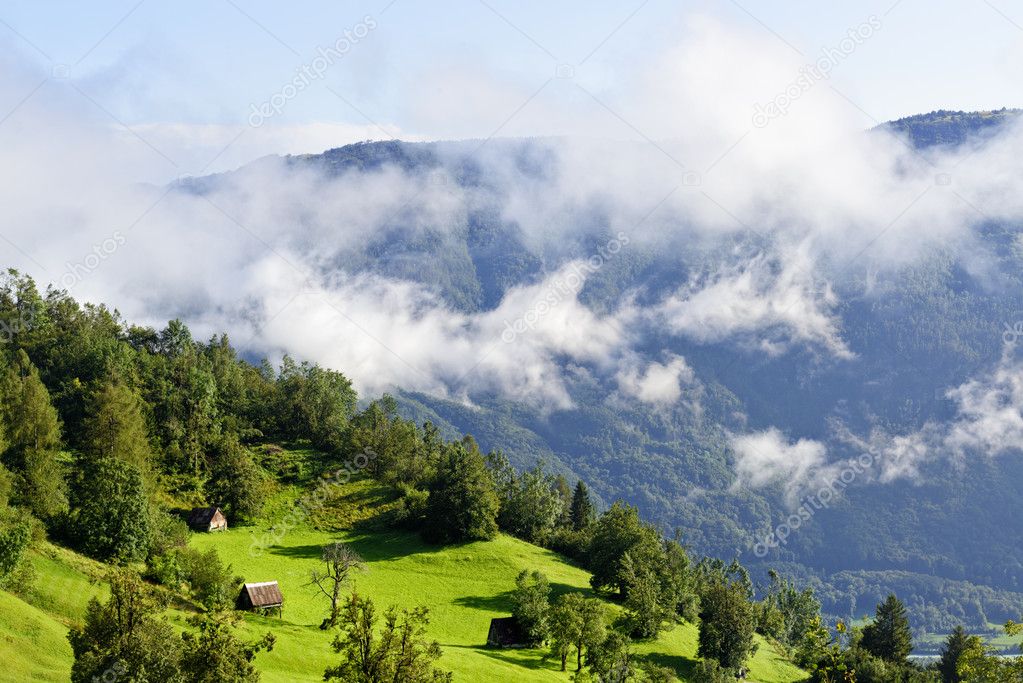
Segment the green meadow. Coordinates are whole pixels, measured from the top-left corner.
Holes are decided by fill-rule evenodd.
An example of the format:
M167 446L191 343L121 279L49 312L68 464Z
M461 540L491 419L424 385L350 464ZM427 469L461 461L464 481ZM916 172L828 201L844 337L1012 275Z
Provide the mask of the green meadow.
M440 643L444 654L438 665L455 673L455 681L568 681L573 668L571 657L567 674L560 672L558 663L537 649L493 649L485 646L490 619L511 613L510 595L516 575L523 569L538 569L548 576L555 595L568 591L589 591L588 573L555 553L502 534L492 541L440 547L425 544L414 534L385 530L317 530L306 519L276 538L280 541L263 549L252 541L265 537L269 523L210 534L192 534L191 543L199 549L215 548L236 575L249 582L278 580L286 601L282 616L246 614L238 629L249 638L271 630L278 638L274 651L259 653L257 663L267 683L321 681L323 670L335 660L330 633L319 629L328 605L309 583L309 573L319 565L321 546L338 538L352 545L366 561L366 570L358 573L349 588L373 599L380 613L388 606L424 605L430 609L429 635ZM5 663L0 680L67 681L72 655L66 639L67 626L80 620L90 597L104 594L103 565L50 545L32 555L37 577L33 591L22 598L0 591L0 660ZM684 623L661 635L656 641L635 643L635 655L675 669L685 681L696 661L697 628ZM372 483L365 481L348 484L329 520L335 526L347 526L372 514L384 498ZM760 639L758 651L750 664L750 681L784 683L801 680L805 674L784 659L772 645ZM286 491L271 508L270 519L280 519L299 491ZM187 628L185 611L168 610L168 618L181 628ZM323 518L310 517L322 527Z

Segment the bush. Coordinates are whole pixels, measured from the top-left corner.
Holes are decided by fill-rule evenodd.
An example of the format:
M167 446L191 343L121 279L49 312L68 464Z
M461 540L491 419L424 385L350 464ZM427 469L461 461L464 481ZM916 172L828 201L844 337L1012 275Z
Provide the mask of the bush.
M184 548L180 555L184 578L188 583L195 599L209 611L218 611L228 609L233 605L236 590L241 582L241 578L232 576L232 565L224 565L215 549L210 549L203 553L190 548Z
M734 670L721 667L716 660L710 659L706 659L699 662L695 668L692 679L694 683L735 683L737 676Z
M429 497L429 491L418 489L411 485L402 483L397 486L401 496L397 507L394 512L394 521L397 526L413 530L421 528L426 517Z
M576 530L570 527L559 527L552 532L547 544L550 549L583 564L586 562L587 552L591 539L591 535L588 529Z

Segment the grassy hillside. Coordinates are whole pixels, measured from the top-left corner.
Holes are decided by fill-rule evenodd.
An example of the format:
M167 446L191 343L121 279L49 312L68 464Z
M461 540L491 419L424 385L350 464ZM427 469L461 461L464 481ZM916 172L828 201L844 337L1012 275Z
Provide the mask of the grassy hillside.
M31 561L37 576L31 591L20 597L0 590L0 681L68 681L70 675L72 652L66 636L69 625L81 619L88 601L94 596L104 596L105 588L99 580L104 571L102 565L55 546L47 544L31 553Z
M199 549L215 548L245 581L279 580L286 600L282 618L247 614L240 629L252 638L270 629L278 638L274 652L260 654L257 661L266 682L321 681L323 670L334 661L330 634L317 628L326 613L326 602L307 584L310 571L318 565L321 545L338 538L350 544L367 560L367 571L356 576L356 590L374 600L380 612L390 604L403 606L426 605L430 610L429 634L440 642L444 653L440 665L455 673L455 681L568 681L553 660L545 661L541 650L497 650L484 647L490 618L510 614L510 593L520 570L537 568L547 575L556 594L576 590L589 591L588 574L554 553L502 534L493 541L442 547L426 545L416 535L391 531L322 531L305 524L292 529L266 550L253 552L253 540L263 535L270 523L234 529L218 534L193 534L191 543ZM100 580L104 567L64 549L48 546L31 558L38 575L34 590L23 598L0 591L0 661L4 662L3 680L67 681L72 654L66 640L67 625L80 619L89 599L105 590ZM697 629L685 623L664 634L655 642L636 643L635 653L676 669L684 678L696 661ZM349 484L339 498L347 506L331 517L336 526L345 526L372 513L386 497L376 485L363 481ZM751 666L751 682L784 683L800 680L804 675L762 640ZM271 508L270 519L281 515L297 491L286 491ZM170 610L167 617L184 629L186 614ZM312 517L324 525L323 515Z
M545 661L541 650L496 650L484 647L491 617L509 615L515 576L523 569L538 569L548 576L555 595L572 590L589 591L589 574L552 552L502 534L492 541L440 547L425 544L414 534L391 531L360 532L349 530L326 532L303 525L285 534L278 544L253 554L254 541L265 533L265 526L230 529L227 533L193 535L192 544L203 550L213 546L245 581L278 580L286 600L282 618L247 615L244 628L253 636L271 629L279 638L274 652L261 654L258 660L266 681L318 681L335 656L330 647L331 636L317 628L326 614L326 601L307 585L310 571L318 566L321 546L337 538L350 544L367 560L367 571L356 576L355 587L360 593L372 598L380 611L393 603L401 606L426 605L430 611L430 635L439 641L444 652L440 665L455 673L455 680L532 681L567 681L569 674L562 674L554 660ZM637 643L635 652L686 674L696 662L697 629L686 623L661 636L656 642ZM342 509L348 512L334 517L340 527L373 512L387 496L375 485L363 480L348 485L337 499L346 501ZM762 641L752 664L750 680L773 683L801 680L803 673L780 656L770 644ZM327 521L314 514L321 527Z

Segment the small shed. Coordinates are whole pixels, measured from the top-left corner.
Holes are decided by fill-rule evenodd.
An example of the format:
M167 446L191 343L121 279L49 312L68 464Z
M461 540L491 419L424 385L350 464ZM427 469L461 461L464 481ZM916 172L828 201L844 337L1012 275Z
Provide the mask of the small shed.
M283 603L283 597L277 581L266 581L268 582L248 583L244 584L236 602L236 609L253 611L277 609L280 615L282 613Z
M487 640L487 646L503 648L521 648L528 647L528 639L514 616L510 617L492 618Z
M227 529L227 519L219 507L202 507L194 508L190 514L188 522L189 527L196 531L205 532L219 531Z

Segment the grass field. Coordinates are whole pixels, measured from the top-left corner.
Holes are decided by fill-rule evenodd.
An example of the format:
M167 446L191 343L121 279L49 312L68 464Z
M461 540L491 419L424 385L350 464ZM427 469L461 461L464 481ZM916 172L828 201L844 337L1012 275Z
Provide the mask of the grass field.
M55 546L47 544L30 554L37 576L31 591L26 596L18 597L0 590L0 681L69 681L72 653L67 638L68 626L81 620L88 602L94 596L105 597L107 592L100 579L103 575L102 565Z
M278 580L286 600L282 617L247 614L239 628L243 636L251 638L270 630L278 637L274 651L258 655L256 663L268 683L322 680L323 669L335 662L330 634L318 629L328 606L307 582L310 571L319 564L320 546L338 538L352 545L367 561L367 570L356 575L354 589L373 599L380 613L391 604L405 606L426 605L430 611L429 635L440 642L444 654L438 665L455 673L455 681L568 681L570 673L561 673L555 660L545 661L541 650L495 650L484 646L491 617L510 614L510 593L520 570L537 568L548 576L555 594L588 589L588 573L551 552L504 535L493 540L440 548L423 544L415 534L396 532L321 531L303 522L282 536L277 544L253 552L253 539L263 537L266 526L242 527L219 533L191 535L191 543L199 549L216 548L224 561L232 565L234 573L249 581ZM67 626L80 620L90 597L104 594L101 565L49 544L31 558L38 574L35 589L23 599L0 591L0 681L67 681L72 655L66 639ZM636 655L675 669L684 678L696 663L697 629L685 623L662 635L657 641L635 643ZM763 640L750 665L750 682L785 683L800 680L805 676ZM334 520L338 527L367 516L383 499L370 481L351 483L342 496L347 502L364 501ZM270 508L278 519L298 491L286 490ZM186 614L170 610L167 618L184 629Z
M347 531L325 532L301 524L281 537L278 544L253 553L254 540L264 537L265 527L237 528L222 533L194 535L191 543L202 550L213 546L245 581L278 580L286 600L282 618L247 615L245 629L252 636L270 629L280 638L274 652L261 654L257 661L266 681L322 681L322 671L335 660L328 635L317 627L326 615L327 603L308 583L310 571L319 566L321 547L334 539L349 543L367 562L367 571L357 574L353 586L361 594L372 598L380 612L392 603L401 606L425 605L430 611L429 635L440 643L444 653L439 665L454 672L456 681L568 681L569 673L561 673L555 660L544 660L543 650L497 650L484 647L491 617L510 615L510 596L516 575L523 569L540 569L550 580L554 595L569 591L589 591L589 574L552 552L502 534L493 541L441 547L424 544L415 534L390 531L367 533ZM697 629L685 623L664 634L655 642L637 642L634 652L685 674L696 664ZM805 674L785 660L764 640L751 663L750 681L781 683L800 680ZM385 505L386 495L365 479L348 485L339 496L347 511L338 526L365 518L374 508ZM274 507L283 511L287 506L278 501Z

